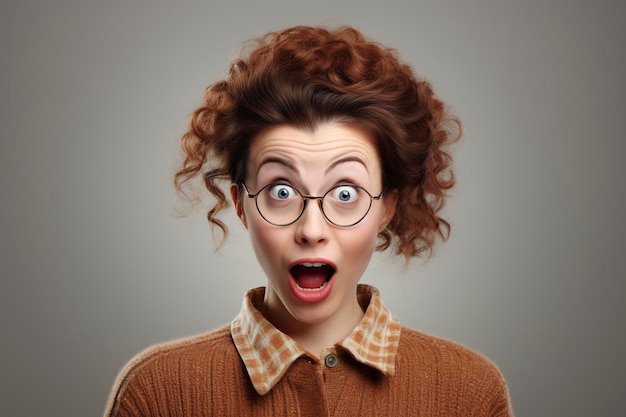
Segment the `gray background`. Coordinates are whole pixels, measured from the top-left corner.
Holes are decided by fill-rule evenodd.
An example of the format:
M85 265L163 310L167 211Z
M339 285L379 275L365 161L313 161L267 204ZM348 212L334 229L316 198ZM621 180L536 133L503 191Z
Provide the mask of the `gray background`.
M385 301L405 324L470 346L495 360L508 380L518 416L605 416L622 414L626 371L624 329L626 291L622 267L626 233L624 188L626 149L623 124L626 92L624 52L624 8L619 1L473 1L331 1L287 2L45 1L2 2L0 37L2 111L0 115L0 249L1 415L99 416L118 369L136 352L153 343L206 331L231 319L239 309L243 291L264 282L241 226L231 220L233 234L221 254L212 254L212 236L201 214L176 219L171 178L179 160L178 143L190 113L199 102L206 85L226 73L228 62L244 39L296 24L353 24L372 38L398 49L402 58L429 79L464 122L466 135L455 151L459 186L448 209L454 227L452 239L427 263L415 262L403 273L400 259L377 255L364 281L380 286Z

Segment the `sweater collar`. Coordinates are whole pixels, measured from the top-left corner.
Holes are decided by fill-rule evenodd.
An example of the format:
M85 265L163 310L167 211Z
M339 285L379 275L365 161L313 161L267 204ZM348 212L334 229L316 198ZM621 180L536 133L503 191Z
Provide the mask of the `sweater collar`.
M265 287L260 287L250 290L245 294L241 311L231 323L230 331L235 345L243 361L255 390L261 395L268 393L284 375L293 362L302 355L307 356L308 352L294 340L273 326L262 314L259 309L263 302ZM395 371L395 363L401 327L398 321L383 304L378 291L375 287L361 284L357 288L357 296L360 304L365 311L364 316L348 337L337 344L348 351L357 361L376 369L386 375L393 375Z

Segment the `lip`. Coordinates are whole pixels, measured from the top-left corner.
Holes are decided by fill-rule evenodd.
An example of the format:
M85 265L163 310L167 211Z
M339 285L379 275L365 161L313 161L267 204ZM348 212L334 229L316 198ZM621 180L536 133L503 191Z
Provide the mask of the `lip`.
M289 266L288 271L290 289L295 298L303 302L310 303L316 303L324 300L331 294L335 276L337 271L336 265L331 261L321 258L304 258L293 262ZM331 267L334 271L332 275L328 280L324 286L317 290L303 290L297 285L296 280L291 274L291 270L294 266L305 263L322 263Z

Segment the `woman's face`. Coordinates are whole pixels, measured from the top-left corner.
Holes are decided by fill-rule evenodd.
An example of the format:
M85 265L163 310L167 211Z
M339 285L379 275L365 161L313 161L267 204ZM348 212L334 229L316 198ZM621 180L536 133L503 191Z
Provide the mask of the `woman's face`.
M278 226L268 223L257 211L254 198L248 198L245 194L241 200L236 200L236 188L232 188L237 210L249 232L256 256L269 281L263 309L290 326L318 324L331 318L334 320L351 319L359 308L356 297L356 286L367 266L374 249L378 233L384 228L393 214L395 199L384 194L380 200L373 200L369 212L358 224L348 227L339 227L332 224L322 214L318 200L308 200L302 216L289 226ZM382 192L381 165L373 140L360 129L330 122L322 124L313 132L288 126L276 126L265 129L253 139L249 151L245 186L253 195L269 184L280 183L264 195L269 201L266 206L280 214L289 198L298 197L294 189L307 196L322 196L337 185L359 185L375 197ZM342 187L328 196L344 202L353 200L356 196L352 187ZM363 193L358 198L370 199Z

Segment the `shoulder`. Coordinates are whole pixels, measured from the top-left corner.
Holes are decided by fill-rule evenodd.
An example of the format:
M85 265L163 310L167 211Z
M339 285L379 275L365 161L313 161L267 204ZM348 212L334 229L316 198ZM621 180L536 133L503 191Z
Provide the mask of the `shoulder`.
M397 359L399 369L404 378L428 378L434 387L448 393L454 392L458 396L453 400L463 409L485 409L485 414L479 415L502 416L508 416L512 415L508 389L505 379L498 368L492 361L482 354L458 343L442 338L429 335L407 327L402 327Z
M412 356L417 355L423 364L424 362L443 365L456 366L462 369L496 373L499 375L499 371L494 363L485 356L478 352L456 342L439 337L434 336L403 326L401 332L399 350L399 354L409 354Z
M124 396L148 395L147 390L153 391L155 387L176 384L190 379L197 380L198 376L214 367L217 362L221 364L229 360L236 360L237 352L233 344L228 325L224 325L210 332L154 345L142 351L129 361L122 369L117 377L109 397L106 415L116 415L115 410Z
M229 329L229 325L225 325L209 332L157 344L149 347L138 354L128 362L121 372L121 374L132 374L156 361L171 360L191 355L205 354L209 350L225 348L232 344Z

